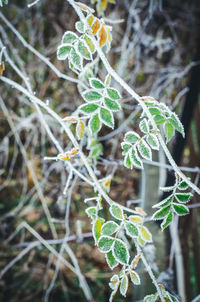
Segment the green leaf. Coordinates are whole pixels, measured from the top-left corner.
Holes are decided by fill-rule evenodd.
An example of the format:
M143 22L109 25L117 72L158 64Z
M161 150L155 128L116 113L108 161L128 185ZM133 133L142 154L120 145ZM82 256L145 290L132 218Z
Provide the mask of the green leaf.
M120 288L120 292L122 295L122 296L126 297L126 295L128 287L128 277L125 275L124 275L121 281Z
M139 275L134 271L130 271L130 276L131 280L134 285L140 285L141 282L140 279Z
M149 144L151 148L155 150L159 150L159 142L156 136L157 135L151 134L149 134L146 139L148 144Z
M106 125L111 128L114 128L114 120L112 112L103 107L101 107L100 112L100 118L102 122Z
M110 251L106 254L106 260L108 264L108 265L110 268L111 269L112 269L118 265L118 263L113 255L112 250Z
M166 206L162 208L155 212L153 216L152 217L153 220L159 220L163 219L170 211L171 207L170 205L168 206Z
M67 44L63 44L59 46L57 50L57 58L60 60L66 60L69 54L72 47L70 46L72 45Z
M70 52L69 55L69 59L72 64L73 64L74 68L79 69L77 70L82 70L83 65L83 61L82 57L78 54L74 48L75 47L72 47Z
M128 250L127 246L125 244L122 240L118 239L116 239L112 247L112 251L114 256L119 263L123 264L127 264L129 261L130 256Z
M86 209L86 212L88 216L94 220L94 218L95 220L97 215L97 211L96 207L90 207Z
M140 137L137 133L133 131L130 131L126 133L125 136L124 140L129 143L136 143L140 138Z
M125 225L125 229L128 236L129 235L131 237L137 237L138 235L138 230L136 226L132 223L131 222L127 222Z
M175 198L176 198L178 202L182 203L186 203L189 202L190 198L194 195L191 193L177 193L175 194Z
M149 111L151 114L152 115L161 115L161 110L159 108L155 107L151 107L150 106Z
M111 249L114 239L112 237L106 236L101 236L98 242L98 246L101 251L105 253L109 252Z
M78 32L80 33L84 33L85 31L85 27L83 22L79 21L75 23L75 27Z
M89 79L90 85L90 86L96 89L104 89L105 87L103 83L99 79L95 78L91 78Z
M166 216L161 225L162 232L166 227L168 227L171 222L172 222L173 218L173 213L171 210L167 216Z
M149 133L149 126L146 118L145 118L139 123L139 127L142 132L146 134Z
M83 41L79 40L77 47L77 49L79 53L83 58L87 60L91 60L92 58L92 56L88 46L87 45L85 41Z
M177 185L173 185L173 186L164 187L160 187L160 191L161 190L164 192L169 192L173 190L176 186Z
M110 99L106 97L104 99L105 106L112 111L119 111L121 108L119 104L117 102Z
M112 205L110 208L110 212L112 216L119 220L123 220L123 211L121 207L117 205Z
M174 196L172 193L171 195L166 198L160 202L152 206L152 208L157 208L164 207L170 205L173 200Z
M89 104L85 104L80 106L79 109L81 111L86 114L95 112L99 107L97 104L91 103Z
M129 150L132 146L132 145L128 143L123 142L122 141L121 146L124 152L123 151L123 155L129 151Z
M102 228L102 234L105 235L109 235L107 236L111 235L116 232L119 227L119 225L113 221L109 221L105 223Z
M103 223L102 222L100 218L97 218L93 225L93 234L95 241L96 244L99 239L101 235L101 228Z
M132 164L129 153L125 155L124 162L124 166L129 169L132 169Z
M107 88L107 93L110 98L114 100L120 100L121 98L120 94L119 93L116 89L112 88Z
M102 94L97 91L92 89L87 89L89 90L84 91L82 95L85 100L85 101L89 102L94 101L98 101L102 98Z
M166 142L169 142L174 135L174 129L172 125L168 122L167 121L164 125L164 131L166 138Z
M101 156L103 153L103 148L102 144L96 144L91 150L90 154L88 155L90 156L97 160L98 160L99 156Z
M174 203L172 204L173 206L173 208L176 214L182 216L180 215L185 215L189 213L189 210L186 206Z
M162 124L164 123L166 119L165 118L164 116L159 114L160 115L156 115L154 116L154 120L157 125Z
M99 119L98 113L94 114L90 119L89 123L89 127L91 131L92 134L94 134L98 132L101 128L101 123Z
M114 289L118 288L119 282L119 276L115 274L115 275L112 276L110 280L109 285L111 289Z
M141 156L146 159L148 160L152 160L152 153L150 148L144 140L141 140L137 145L138 150Z
M136 168L143 169L143 164L139 156L138 157L138 153L135 147L133 147L129 152L130 160L134 167L135 166Z
M175 113L172 113L171 117L169 119L170 123L172 124L175 129L181 133L184 138L185 136L185 134L183 126L178 117Z
M144 226L142 226L140 230L140 234L142 238L145 242L152 242L152 236L148 229Z
M180 190L184 190L188 189L189 186L188 185L185 181L181 181L178 186L179 191Z
M74 42L78 39L78 37L74 32L68 31L66 32L65 32L62 38L62 44L69 43L67 44L72 44Z
M95 46L92 41L90 37L86 34L84 37L84 39L86 42L92 54L95 53L96 49L95 50Z

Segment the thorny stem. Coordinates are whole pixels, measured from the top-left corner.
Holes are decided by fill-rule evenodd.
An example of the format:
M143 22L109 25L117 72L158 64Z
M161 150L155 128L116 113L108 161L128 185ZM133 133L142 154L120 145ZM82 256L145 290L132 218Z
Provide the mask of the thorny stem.
M153 128L159 130L148 109L144 102L142 101L140 96L118 75L113 69L109 63L103 52L97 42L95 38L91 36L91 38L93 42L94 43L99 56L101 59L108 73L134 98L139 104L147 115L152 124ZM172 166L175 172L191 187L194 191L200 195L200 189L194 184L182 173L173 159L162 137L160 133L159 132L158 137L158 138L168 160ZM70 4L75 10L81 20L82 20L85 24L86 20L83 14L73 0L67 0Z

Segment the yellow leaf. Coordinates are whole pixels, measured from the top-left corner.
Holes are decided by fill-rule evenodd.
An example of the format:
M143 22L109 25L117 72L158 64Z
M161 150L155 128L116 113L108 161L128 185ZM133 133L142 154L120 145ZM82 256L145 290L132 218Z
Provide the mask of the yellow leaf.
M89 15L87 19L88 24L91 28L92 22L93 24L94 19L93 15Z
M97 18L96 20L92 26L91 29L92 29L92 33L95 35L96 35L101 25L99 20Z
M141 226L140 234L143 240L146 241L151 242L152 241L152 237L151 234L147 228L143 226L142 228Z
M131 215L130 217L129 215L129 220L135 223L139 223L143 222L143 218L140 216L135 215Z
M105 11L107 7L107 0L102 0L101 3L102 3L102 7L103 11Z
M3 72L5 69L5 68L3 61L0 65L0 76L2 76Z
M81 139L84 135L85 125L83 121L79 120L79 121L76 127L76 132L79 139Z
M107 33L105 29L105 27L103 24L102 26L99 33L99 44L101 48L106 42L107 38Z

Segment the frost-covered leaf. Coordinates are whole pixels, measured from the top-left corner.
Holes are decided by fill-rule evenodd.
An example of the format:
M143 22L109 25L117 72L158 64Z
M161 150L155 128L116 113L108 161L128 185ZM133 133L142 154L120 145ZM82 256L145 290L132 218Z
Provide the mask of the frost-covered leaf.
M144 226L142 226L140 230L140 235L145 242L152 242L152 236L148 229Z
M121 98L121 96L117 90L113 88L107 88L107 93L110 98L114 100L120 100Z
M152 116L153 115L161 115L162 112L159 108L155 107L150 107L149 110Z
M140 120L139 127L142 132L146 134L149 133L149 126L146 118L144 118L141 122Z
M128 279L127 275L124 275L121 281L120 288L120 292L122 295L122 296L126 297L126 295L128 287Z
M80 33L84 33L85 31L85 27L83 22L79 21L75 23L75 27L78 32Z
M111 235L116 232L119 227L119 225L113 221L109 221L105 223L102 228L102 234L105 235L109 235L107 236Z
M130 131L126 133L125 136L124 140L129 143L136 143L140 138L140 137L137 133L133 131Z
M173 213L171 210L167 216L166 216L161 225L162 232L166 227L168 227L171 222L172 222L173 218Z
M57 58L60 60L66 60L69 54L72 47L71 45L67 44L63 44L59 46L57 50Z
M172 124L175 129L181 133L184 138L185 136L185 134L183 126L178 117L175 113L172 113L171 117L169 119L170 123Z
M181 181L178 186L179 191L180 190L184 190L188 189L189 186L188 185L185 181Z
M130 217L129 215L129 220L134 223L139 223L143 222L143 218L141 216L135 215L131 215Z
M129 154L130 160L134 167L135 166L136 168L143 169L143 165L142 161L138 155L138 153L135 147L133 147L129 152Z
M124 152L123 151L123 155L127 153L130 149L132 146L132 145L128 143L123 142L122 141L121 146Z
M110 251L106 254L106 260L108 264L108 266L112 269L118 265L118 263L113 255L112 250Z
M87 60L91 60L92 58L92 56L89 48L84 40L79 40L77 47L77 49L79 53L83 58Z
M164 133L166 137L166 142L169 142L174 135L174 127L170 124L172 123L166 122L164 125Z
M170 205L168 206L162 207L162 208L155 212L153 216L152 217L153 220L159 220L163 219L167 214L168 216L169 211L170 212L171 207Z
M104 84L107 86L109 86L111 82L111 75L109 74L108 73L105 79Z
M133 271L130 271L130 276L131 280L134 285L140 285L141 281L140 282L140 278L137 272Z
M138 230L136 226L132 223L131 222L127 222L126 224L125 222L125 228L127 235L129 235L131 237L137 237L138 235Z
M74 42L78 39L78 37L74 32L68 31L66 32L65 32L62 38L62 44L69 43L67 44L72 44Z
M130 258L129 252L127 247L123 241L119 239L116 239L112 247L112 250L113 254L118 262L122 264L127 264L129 262L129 258Z
M144 302L156 302L157 300L158 295L157 294L155 295L151 294L153 295L148 295L144 297Z
M178 202L182 203L186 203L189 202L190 198L194 195L191 193L177 193L175 194L175 198L176 198Z
M97 211L96 207L90 207L86 209L86 212L88 216L94 220L94 218L95 220L97 215Z
M110 280L109 285L111 289L116 289L118 287L119 283L119 279L118 274L117 276L116 274L112 276Z
M98 101L102 98L102 94L97 91L93 89L89 89L85 91L84 91L82 95L85 100L85 101L89 102L94 101Z
M124 166L127 168L132 169L132 164L129 153L125 155L124 162Z
M160 191L161 190L164 192L168 192L172 191L175 187L175 184L174 186L162 187L160 187Z
M84 37L84 39L86 42L92 54L95 53L96 49L95 50L95 46L92 41L90 37L86 34Z
M110 212L112 216L116 218L116 219L123 220L123 211L121 207L117 205L112 205L110 208Z
M143 158L148 160L152 160L152 153L150 148L144 140L141 140L137 145L138 150L140 154Z
M101 107L100 112L100 118L103 123L109 127L114 128L114 120L113 115L111 111L103 107Z
M89 103L91 104L84 104L79 107L79 110L84 113L87 114L95 112L99 107L98 105L94 103Z
M159 142L157 136L153 134L149 134L146 139L148 144L149 144L151 148L155 150L159 150Z
M182 216L180 215L185 215L189 213L189 208L188 210L187 206L185 206L181 204L182 205L174 203L172 204L173 206L173 208L176 214Z
M105 105L109 110L114 111L118 111L122 108L121 107L118 103L117 101L114 101L109 98L105 97L104 100Z
M99 156L101 156L103 153L103 148L102 144L96 144L91 150L89 156L93 157L95 160L98 160Z
M114 239L112 237L106 236L101 236L98 242L98 246L101 251L105 253L109 252L111 249Z
M104 89L105 87L102 81L96 78L91 78L89 79L90 85L90 86L96 89Z
M79 120L76 126L76 137L77 135L78 139L81 139L84 135L85 127L85 123L81 120Z
M89 123L89 127L90 129L92 134L94 134L98 132L101 128L101 122L99 118L98 113L94 114L90 119Z
M154 120L157 125L163 124L166 120L166 119L163 115L159 114L154 116Z
M100 218L97 218L93 225L93 234L95 241L96 244L99 239L101 235L101 228L103 223L102 222Z
M170 205L173 200L174 196L172 193L171 195L166 198L160 202L152 206L152 208L159 208L164 207Z
M70 61L76 69L81 70L82 70L83 66L83 61L82 57L78 54L74 47L72 47L70 52L69 55L69 59Z
M99 45L100 47L104 46L107 40L107 32L104 24L103 24L100 29L98 34L99 40Z

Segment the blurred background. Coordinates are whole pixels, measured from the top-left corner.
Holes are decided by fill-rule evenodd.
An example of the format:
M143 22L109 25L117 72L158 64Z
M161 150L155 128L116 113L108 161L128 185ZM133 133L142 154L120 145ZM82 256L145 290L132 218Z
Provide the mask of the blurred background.
M68 243L90 288L95 302L108 301L109 291L108 280L113 274L108 267L103 254L98 251L91 234L91 223L85 212L84 199L93 196L93 190L77 177L73 176L67 197L62 194L67 179L68 173L62 162L44 161L44 156L56 156L57 152L40 121L37 111L27 97L13 88L0 81L0 214L0 302L35 301L87 301L76 276L62 264L56 268L57 258L30 233L24 228L16 234L14 232L21 222L25 221L52 246L59 252L66 231L65 226L66 207L70 206L69 233ZM115 5L109 2L102 16L106 23L112 26L113 42L108 57L109 62L122 78L141 95L149 95L166 104L179 115L185 127L186 141L178 135L170 142L169 147L178 165L183 167L184 172L199 186L200 162L200 2L192 0L154 0L148 1L116 0ZM29 81L34 94L42 100L49 102L50 106L62 117L69 115L83 102L75 84L58 77L54 70L32 52L30 45L57 68L63 74L76 77L69 69L67 63L57 60L56 51L65 30L75 30L74 25L78 19L72 8L63 0L42 0L28 9L28 0L9 0L8 4L0 8L0 51L5 45L8 57L2 56L5 68L3 75L24 86L23 82L12 67L12 61L18 67ZM158 202L161 197L159 187L173 182L173 173L167 165L163 152L154 153L152 165L145 163L145 173L135 169L129 170L123 167L120 145L126 132L131 129L138 130L139 111L135 101L121 89L123 111L117 114L115 131L111 133L109 128L102 128L97 144L101 144L102 153L90 160L100 179L112 173L110 197L119 203L132 207L139 205L151 216L153 212L152 205ZM182 276L184 301L192 301L200 292L200 198L195 194L190 204L190 214L177 221L177 234L183 259L183 267L176 266L174 254L177 248L168 229L163 234L158 223L149 221L148 225L153 235L153 243L146 246L144 251L149 262L158 279L172 293L179 294L177 285L180 281L180 272L184 272ZM129 286L127 301L142 301L144 295L156 292L143 266L138 268L142 282L141 286ZM70 146L70 142L53 119L44 112L45 119L62 146ZM53 237L47 219L48 210L58 238ZM84 168L75 159L74 166L84 173ZM98 63L100 77L105 74L102 64ZM72 258L66 252L62 255L70 262ZM115 301L124 301L123 297L117 294ZM96 3L92 4L88 1L82 1L95 9ZM104 216L108 215L105 204ZM44 202L48 208L45 213ZM13 240L6 241L11 236Z

